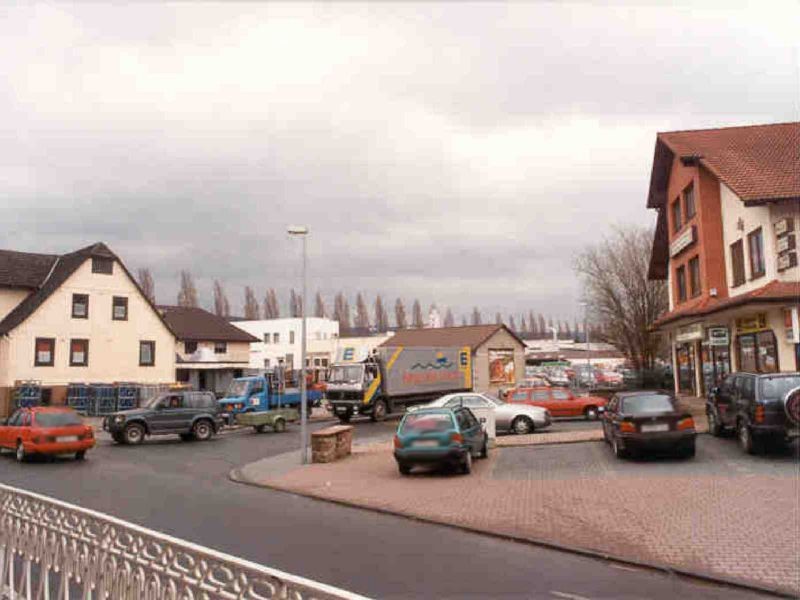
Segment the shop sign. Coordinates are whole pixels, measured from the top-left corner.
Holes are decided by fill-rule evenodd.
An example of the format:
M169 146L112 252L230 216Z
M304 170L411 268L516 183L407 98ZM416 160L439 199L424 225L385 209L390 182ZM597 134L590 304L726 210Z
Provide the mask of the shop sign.
M709 345L714 346L728 346L730 342L730 337L728 327L712 327L707 329L707 334Z
M786 341L796 344L800 343L800 324L799 322L800 318L799 314L800 310L798 307L784 308L784 322Z
M778 238L777 243L777 251L780 253L792 250L794 250L796 246L795 238L795 234L791 234Z
M780 236L794 230L794 224L792 218L782 218L774 223L775 235Z
M693 225L672 241L670 245L670 257L673 257L679 254L695 242L696 238L696 227Z
M797 254L794 250L780 255L777 260L777 268L779 272L780 272L793 267L797 265Z
M675 338L678 343L688 342L703 339L703 327L701 323L689 325L678 329Z
M758 313L751 316L739 318L736 319L736 328L738 333L748 333L760 331L766 329L766 313Z

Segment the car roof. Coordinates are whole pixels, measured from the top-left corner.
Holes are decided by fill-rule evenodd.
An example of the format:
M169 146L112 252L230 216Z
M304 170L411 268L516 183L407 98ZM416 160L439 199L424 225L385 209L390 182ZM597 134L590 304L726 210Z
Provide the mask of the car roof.
M37 413L62 412L74 412L73 408L63 406L59 407L47 406L34 406L28 408L33 412Z
M429 413L433 413L452 414L453 412L462 407L420 407L412 412L406 413L416 415Z

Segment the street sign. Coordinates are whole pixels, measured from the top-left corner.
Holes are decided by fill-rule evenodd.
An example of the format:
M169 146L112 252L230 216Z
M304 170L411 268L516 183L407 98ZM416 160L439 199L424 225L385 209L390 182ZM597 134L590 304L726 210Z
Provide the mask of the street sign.
M709 345L714 346L728 346L730 343L730 335L727 327L710 327L707 331Z

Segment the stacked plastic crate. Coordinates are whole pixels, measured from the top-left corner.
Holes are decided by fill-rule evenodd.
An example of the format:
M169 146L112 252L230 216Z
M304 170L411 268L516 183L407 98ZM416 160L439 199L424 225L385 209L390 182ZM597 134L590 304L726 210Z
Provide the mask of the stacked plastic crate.
M41 384L37 381L16 381L13 393L13 409L25 407L37 406L41 404L42 395Z
M88 385L83 383L73 383L68 386L67 391L67 405L79 413L86 415L89 408L90 389Z
M115 412L117 405L117 398L115 386L110 384L96 384L90 384L89 405L88 416L103 416Z
M136 384L130 383L116 383L117 397L117 410L130 410L128 409L138 408L139 388Z

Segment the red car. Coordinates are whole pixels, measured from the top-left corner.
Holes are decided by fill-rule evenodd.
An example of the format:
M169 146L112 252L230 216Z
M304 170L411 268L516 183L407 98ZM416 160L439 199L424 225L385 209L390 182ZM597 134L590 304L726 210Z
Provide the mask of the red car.
M607 401L604 397L588 396L575 396L568 388L544 387L536 388L520 388L510 391L506 398L509 403L522 403L546 408L553 417L584 417L590 420L598 419L599 407L605 407Z
M36 454L50 455L75 454L76 459L81 460L85 457L86 451L96 445L92 427L83 423L79 415L71 409L56 407L33 407L31 408L22 408L14 412L11 417L0 424L0 449L11 449L15 451L17 460L21 462L31 455Z

